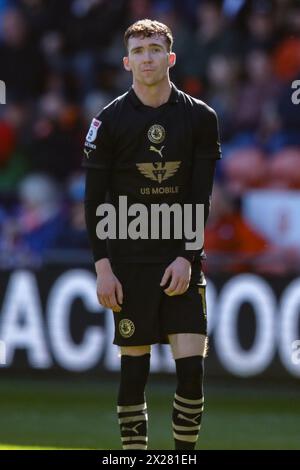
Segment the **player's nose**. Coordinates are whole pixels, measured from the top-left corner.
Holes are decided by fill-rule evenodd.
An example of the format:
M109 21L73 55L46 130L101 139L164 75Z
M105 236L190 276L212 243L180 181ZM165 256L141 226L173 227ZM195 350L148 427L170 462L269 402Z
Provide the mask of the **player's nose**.
M146 63L152 62L152 55L150 51L146 50L144 53L143 58L143 62Z

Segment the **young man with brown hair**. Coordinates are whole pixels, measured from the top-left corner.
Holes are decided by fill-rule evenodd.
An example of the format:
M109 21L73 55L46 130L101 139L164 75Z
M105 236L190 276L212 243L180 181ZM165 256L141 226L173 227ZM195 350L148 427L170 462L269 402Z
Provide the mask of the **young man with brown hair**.
M131 219L142 205L153 214L155 206L164 204L164 208L181 209L188 203L192 206L203 205L205 222L208 215L216 161L221 157L216 113L204 103L178 90L169 80L169 68L175 66L176 56L172 51L173 37L168 27L156 21L145 19L135 23L128 28L124 36L127 53L123 60L124 68L132 73L133 81L131 89L104 108L92 122L86 139L84 165L87 169L85 207L87 226L94 256L97 275L97 295L102 306L113 310L115 325L114 343L121 347L121 377L118 398L118 413L123 449L147 449L147 409L144 392L149 372L151 344L169 342L176 365L177 385L173 407L173 432L176 449L194 449L197 441L204 403L203 390L204 358L207 350L207 326L205 292L206 283L201 268L203 253L203 243L188 250L186 231L181 237L165 236L154 221L149 238L142 224L146 218ZM99 216L109 210L107 204L117 207L121 196L126 197L129 219L128 233L124 233L125 206L119 207L118 222L118 237L114 223L106 241L100 229ZM178 229L174 216L165 231ZM191 217L195 228L195 217Z

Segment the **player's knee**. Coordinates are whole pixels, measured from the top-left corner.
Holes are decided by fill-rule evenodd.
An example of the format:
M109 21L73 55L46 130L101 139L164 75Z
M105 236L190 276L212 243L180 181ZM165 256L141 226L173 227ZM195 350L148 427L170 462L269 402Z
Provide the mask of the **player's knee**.
M177 391L180 395L193 399L194 398L198 398L203 396L203 387L204 365L204 360L203 356L197 355L199 356L194 356L182 358L176 360L176 371L178 384Z
M170 335L168 336L171 346L174 359L178 359L183 358L194 356L199 356L206 357L208 350L208 337L203 334L177 334L175 335Z

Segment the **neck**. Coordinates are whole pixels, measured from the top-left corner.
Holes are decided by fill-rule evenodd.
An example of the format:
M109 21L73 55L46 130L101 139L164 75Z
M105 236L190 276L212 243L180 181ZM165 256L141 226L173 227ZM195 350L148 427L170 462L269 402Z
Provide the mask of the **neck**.
M149 106L156 108L167 102L170 96L171 92L171 83L168 76L166 79L161 82L154 85L145 85L140 83L135 80L133 82L133 88L136 94L140 100L144 105Z

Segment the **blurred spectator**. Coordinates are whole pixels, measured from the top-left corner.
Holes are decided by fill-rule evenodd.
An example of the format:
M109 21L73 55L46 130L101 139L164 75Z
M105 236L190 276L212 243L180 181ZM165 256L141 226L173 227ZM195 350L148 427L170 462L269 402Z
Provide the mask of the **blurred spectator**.
M73 174L68 183L67 191L69 207L68 208L68 216L66 220L65 227L56 241L54 247L57 249L71 250L82 249L88 250L90 247L87 236L84 212L84 203L83 205L85 186L85 176L82 174Z
M297 73L300 74L300 5L298 1L292 1L284 11L283 10L280 24L282 31L283 38L273 52L274 62L274 66L277 76L283 80L292 80Z
M267 185L269 188L288 189L294 190L295 189L300 190L300 147L296 148L286 148L278 152L269 160L268 165L268 181Z
M237 105L234 110L235 122L235 132L248 131L261 133L265 136L277 130L278 120L274 108L274 102L280 90L280 84L274 76L272 69L272 64L268 55L262 50L253 50L246 57L245 65L247 77L247 81L241 86L238 94Z
M4 120L0 121L0 195L6 193L12 193L16 188L18 182L24 175L28 167L26 160L20 149L17 146L17 136L16 131L10 123Z
M152 0L128 0L127 5L127 21L128 26L136 21L137 21L144 18L152 18L153 14L152 6L153 2L150 1Z
M205 231L205 250L208 254L207 269L221 271L232 271L236 272L256 269L255 268L256 257L260 256L269 249L267 245L267 241L247 224L234 204L228 193L218 185L214 185L212 200L212 208Z
M235 197L239 197L243 195L243 193L249 189L263 187L267 185L268 181L267 164L267 160L264 155L258 148L244 148L233 151L225 157L222 163L222 168L225 180L224 183L228 192Z
M0 44L0 63L5 65L1 70L1 78L7 85L7 101L25 98L31 100L35 98L42 92L45 76L45 70L43 60L37 45L31 40L28 26L23 15L20 10L14 9L10 9L5 12L2 18L2 41Z
M276 29L275 16L273 1L269 0L249 0L245 3L246 17L243 41L243 51L245 55L254 49L262 49L266 51L271 51L276 45L278 38Z
M46 252L54 245L56 240L63 229L64 216L61 204L61 196L57 186L49 177L41 174L34 174L25 178L20 185L19 192L19 206L15 212L3 225L2 250L2 264L10 263L32 265L36 265L41 262Z
M209 104L218 114L220 130L223 140L227 140L231 137L236 126L236 114L239 108L238 93L238 62L232 58L228 58L223 55L215 55L217 56L212 56L208 64L207 75L209 87L205 97Z
M65 103L62 97L54 93L44 94L40 100L38 116L33 126L32 141L28 148L31 164L36 171L46 173L60 181L65 180L71 171L79 167L81 154L80 126L77 126L79 117L77 109Z
M181 65L187 78L192 77L197 78L203 86L206 80L208 63L212 56L219 55L223 55L227 57L231 57L239 54L240 50L240 43L237 31L231 29L227 27L224 16L222 14L222 3L215 1L201 1L198 6L196 11L197 25L197 30L191 40L186 46L186 57L185 62ZM185 87L188 93L190 91Z
M277 128L274 128L266 143L266 150L272 154L286 147L300 147L300 135L299 131L300 127L300 117L299 106L293 102L292 97L293 90L291 86L293 82L286 82L282 87L276 98L274 100L273 104L278 124ZM300 68L299 70L299 74L294 77L295 81L299 80L300 84Z
M1 123L0 121L0 166L4 166L7 161L9 160L10 156L14 149L15 145L15 136L12 128L7 123L2 121Z
M274 55L274 67L276 75L283 80L292 80L296 74L300 72L300 38L290 37L283 41L275 52Z

